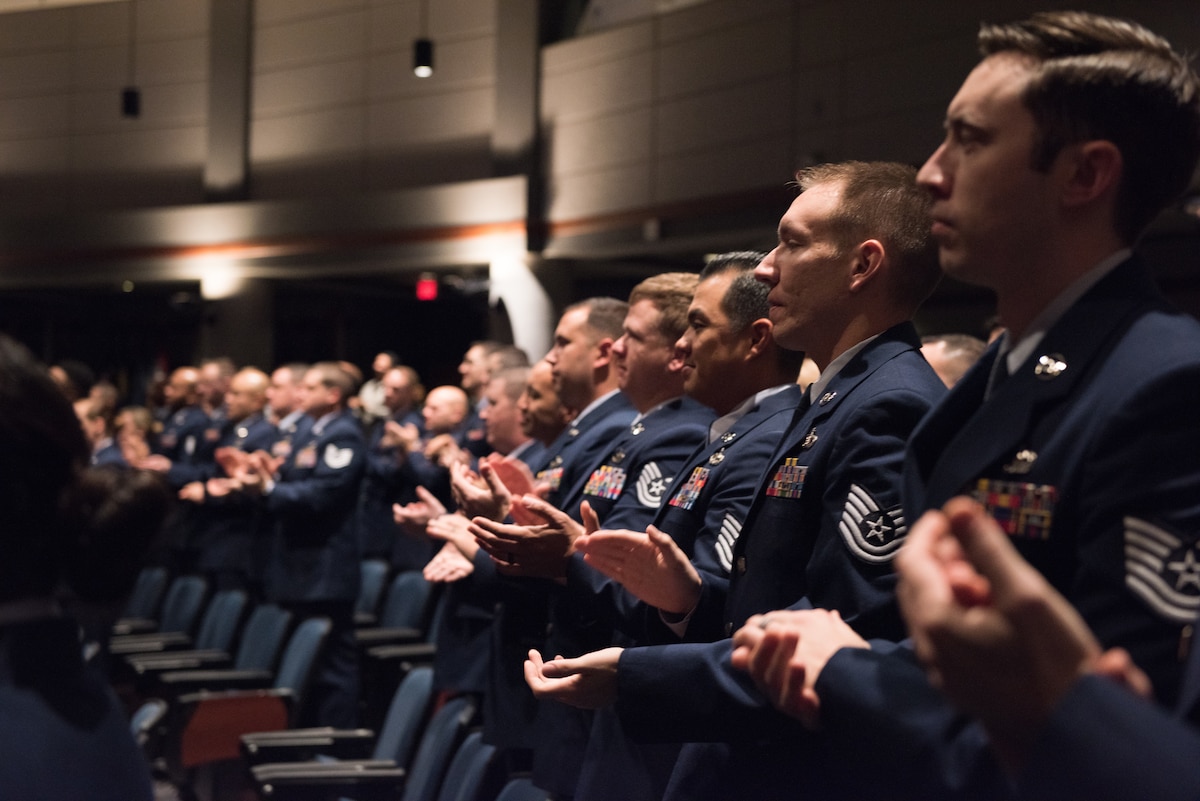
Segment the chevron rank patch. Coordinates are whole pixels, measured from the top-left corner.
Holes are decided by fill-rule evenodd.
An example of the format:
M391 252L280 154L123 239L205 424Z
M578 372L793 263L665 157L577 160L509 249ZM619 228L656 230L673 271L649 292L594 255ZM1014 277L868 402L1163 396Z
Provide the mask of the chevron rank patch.
M730 513L723 519L715 547L719 563L727 573L732 571L734 546L742 530L742 523Z
M626 480L626 472L622 468L611 465L604 465L592 472L583 491L584 495L599 497L608 500L614 500L620 496Z
M1194 621L1200 608L1200 550L1197 543L1187 541L1160 527L1134 517L1124 517L1125 562L1125 585L1159 615L1174 623L1188 624Z
M325 464L331 469L338 470L342 469L350 465L354 454L353 449L348 447L340 449L330 442L326 447L323 456Z
M1049 538L1053 520L1053 513L1057 498L1057 490L1055 486L980 478L972 495L991 514L1010 537L1045 540Z
M636 487L636 492L639 503L648 508L657 508L661 506L673 477L663 475L660 467L654 461L645 465L639 475Z
M801 495L808 467L799 465L797 457L788 457L778 467L764 493L769 497L778 497L788 499L798 499Z
M707 482L710 472L708 467L696 466L687 481L670 500L669 505L687 510L691 510Z
M887 509L881 508L877 501L863 488L856 484L851 486L839 526L840 531L847 545L856 556L865 561L878 564L888 562L900 547L908 531L902 508L898 505Z

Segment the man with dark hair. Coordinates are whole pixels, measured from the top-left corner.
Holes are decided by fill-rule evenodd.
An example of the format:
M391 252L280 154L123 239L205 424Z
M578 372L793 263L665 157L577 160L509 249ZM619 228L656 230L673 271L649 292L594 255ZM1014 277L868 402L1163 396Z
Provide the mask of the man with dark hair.
M1006 332L912 435L905 470L906 502L912 513L941 507L955 495L970 494L995 518L1024 558L1076 607L1103 647L1123 646L1150 679L1159 703L1174 703L1200 600L1200 572L1196 569L1200 538L1200 428L1194 422L1200 398L1200 323L1167 305L1131 248L1148 221L1185 188L1200 152L1200 79L1164 39L1132 23L1079 12L1044 12L1012 25L984 25L979 38L984 56L948 106L945 139L918 175L933 198L933 232L947 273L994 290ZM751 621L739 636L745 648L738 656L783 709L821 725L826 739L842 750L881 758L856 794L876 798L983 797L1011 792L1010 777L999 776L984 744L990 739L1012 774L1052 776L1059 751L997 729L985 732L955 711L926 679L910 650L867 641L826 620L815 633L811 614ZM800 637L802 649L781 648L784 637Z
M899 501L904 444L917 422L946 391L920 354L911 316L940 279L934 249L927 236L929 200L916 184L914 170L899 164L853 162L812 168L796 175L802 192L779 222L779 243L755 270L770 288L767 301L775 339L785 348L806 352L823 371L797 410L758 483L742 531L733 546L730 584L704 580L694 594L696 606L683 634L723 634L717 642L603 650L577 659L542 661L532 651L526 672L535 691L589 707L613 702L627 734L638 739L686 742L668 786L666 798L771 798L823 786L820 756L804 748L803 737L729 665L730 632L752 614L789 605L835 609L854 625L877 636L901 636L902 628L894 601L891 559L906 534L906 515Z

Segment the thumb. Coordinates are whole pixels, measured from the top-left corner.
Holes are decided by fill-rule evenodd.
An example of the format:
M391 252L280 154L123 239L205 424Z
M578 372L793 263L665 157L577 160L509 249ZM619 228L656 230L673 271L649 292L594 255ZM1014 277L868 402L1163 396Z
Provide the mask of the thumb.
M585 530L585 534L592 534L600 529L600 522L597 514L587 501L582 501L580 507L581 519L584 525Z

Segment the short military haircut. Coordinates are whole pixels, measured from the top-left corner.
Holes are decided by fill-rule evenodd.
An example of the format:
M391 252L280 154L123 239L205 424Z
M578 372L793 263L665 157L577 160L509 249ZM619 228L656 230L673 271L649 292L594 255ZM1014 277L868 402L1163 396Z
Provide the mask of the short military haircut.
M488 358L494 358L496 362L496 369L503 370L519 367L529 367L528 355L525 350L516 345L510 344L498 345Z
M294 387L300 385L310 366L309 364L302 362L292 362L282 365L279 369L288 370L289 380Z
M624 320L628 310L628 304L624 301L609 297L593 297L578 302L568 307L564 312L568 312L581 308L588 310L586 324L594 336L594 342L606 337L616 339L622 335Z
M355 392L357 382L353 376L338 362L327 361L313 364L309 369L318 372L322 384L327 387L339 390L341 396L340 400L344 404Z
M797 171L795 180L802 192L819 185L837 184L841 190L841 198L829 221L834 236L843 248L852 248L869 239L880 240L893 264L887 275L893 300L899 307L914 311L932 292L942 277L936 244L931 235L930 194L917 185L915 168L900 163L848 161L818 165Z
M1031 157L1034 168L1045 172L1065 145L1090 140L1109 140L1120 150L1124 164L1117 200L1114 224L1118 235L1131 244L1157 214L1186 190L1200 155L1200 80L1185 58L1174 51L1166 40L1134 22L1075 11L1039 12L1018 23L982 25L978 38L981 54L1018 53L1038 61L1022 97L1040 132Z
M416 370L410 366L401 364L396 364L386 372L398 372L405 376L414 403L419 404L423 403L426 394L426 390Z
M767 254L759 251L738 251L715 255L709 259L700 274L702 281L714 276L729 273L737 273L727 289L721 303L722 310L728 317L732 328L740 331L745 329L756 320L768 317L769 309L767 298L770 287L755 278L753 271Z
M682 335L687 326L687 312L699 281L699 274L682 272L670 272L659 274L646 279L634 287L629 296L629 306L643 300L649 300L661 312L659 331L668 342L673 343Z
M530 367L526 366L504 368L492 376L491 381L500 381L504 395L511 401L516 402L521 396L528 381Z

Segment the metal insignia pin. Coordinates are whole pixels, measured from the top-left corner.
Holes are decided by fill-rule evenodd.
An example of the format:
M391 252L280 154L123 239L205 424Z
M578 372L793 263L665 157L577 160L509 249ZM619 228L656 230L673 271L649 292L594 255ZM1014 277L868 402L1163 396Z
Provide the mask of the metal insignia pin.
M722 449L711 454L708 460L710 464L715 465L719 464L725 458L724 449Z
M1067 369L1067 364L1061 354L1054 353L1040 356L1034 370L1036 376L1044 380L1050 380L1059 376Z
M236 433L239 438L244 439L248 436L249 433L248 428L243 426L237 429Z
M806 436L800 446L805 449L811 448L819 439L815 426Z
M562 465L563 461L562 456L555 456L552 460L549 466L551 468L556 468Z
M576 427L572 427L569 431L569 435L572 437L576 437L580 434L580 430Z
M625 456L624 452L621 450L617 450L612 454L611 458L612 464L619 464L624 460Z
M823 394L819 400L817 405L823 406L833 400L837 395L837 391L831 391Z
M1026 474L1031 470L1034 463L1038 457L1038 454L1031 450L1025 449L1018 452L1014 457L1012 461L1003 467L1004 473L1022 475Z
M725 432L721 437L721 441L725 443L732 442L735 438L737 436L735 432Z
M636 436L644 432L645 428L644 424L640 421L632 424L631 429L631 433Z

